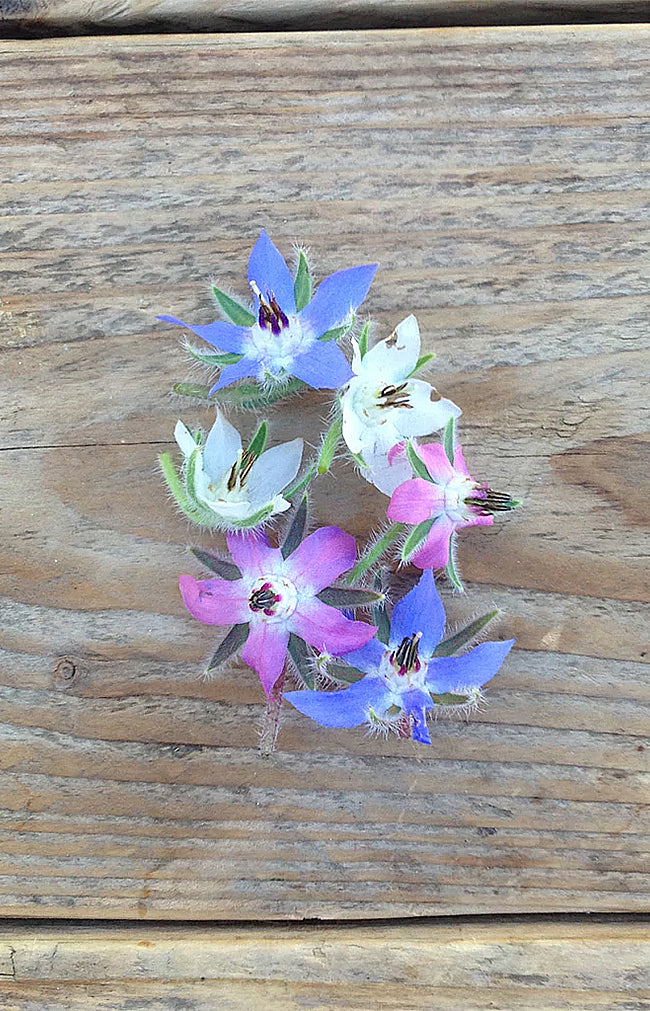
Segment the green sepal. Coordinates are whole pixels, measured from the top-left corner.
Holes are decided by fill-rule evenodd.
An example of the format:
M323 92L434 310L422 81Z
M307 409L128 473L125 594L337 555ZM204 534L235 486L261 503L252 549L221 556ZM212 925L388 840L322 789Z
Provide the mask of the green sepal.
M222 663L237 651L245 642L249 633L249 625L246 623L233 626L222 641L213 655L205 671L207 676Z
M367 465L363 456L361 453L355 453L350 450L348 450L352 458L357 465L358 466L363 469L367 469Z
M362 575L378 562L384 553L394 541L403 533L406 528L404 523L393 523L375 543L362 556L346 576L346 583L350 585L354 584L358 579Z
M403 546L401 556L403 561L407 561L414 553L417 549L426 539L435 521L435 517L422 522L413 528L406 539Z
M246 519L241 521L229 521L229 525L239 530L248 530L257 527L273 514L273 504L270 503Z
M450 706L463 705L467 704L469 700L469 696L459 695L451 693L446 693L439 695L435 695L430 692L432 700L438 705L445 706Z
M308 264L305 254L301 249L299 255L297 272L294 284L294 292L297 312L299 312L307 305L311 298L312 287Z
M374 591L356 588L348 588L328 587L315 594L323 603L338 608L354 608L378 603L384 600L384 594Z
M231 581L237 580L242 578L242 572L235 564L221 559L204 549L195 547L190 547L190 551L193 555L202 565L222 578Z
M210 398L212 402L220 403L247 410L256 410L270 405L288 396L306 389L307 385L297 379L291 379L285 384L280 384L270 390L265 389L256 383L244 382L232 387L227 387L218 391Z
M445 427L443 435L443 446L448 459L453 467L455 452L455 418L450 418Z
M361 359L365 356L368 350L369 331L370 323L366 322L359 333L358 346Z
M342 433L342 415L339 414L325 434L322 444L317 463L317 474L322 475L328 472L332 464Z
M183 382L173 384L172 392L179 395L197 399L208 400L211 386L194 384Z
M198 461L201 454L201 450L198 446L187 459L185 471L185 481L186 491L189 498L198 508L202 508L201 504L198 500L196 490L196 474Z
M308 486L316 473L316 466L312 463L302 477L298 478L282 492L282 496L286 499L291 500L298 494L303 492Z
M423 461L417 453L410 439L406 443L406 452L407 458L415 474L420 478L432 483L432 479Z
M283 558L287 558L298 546L302 541L306 527L308 511L308 497L306 493L295 511L290 525L281 547L281 551Z
M238 326L249 327L253 326L256 321L256 316L213 284L212 291L214 296L218 304L224 313L232 323Z
M460 592L464 592L464 586L455 565L452 553L450 547L450 554L449 559L445 568L445 572L451 584Z
M316 686L313 672L309 664L309 651L303 640L291 633L289 637L288 646L288 652L296 668L299 675L307 689L314 690Z
M350 332L350 331L354 325L355 318L353 315L349 322L342 326L330 329L323 334L318 338L321 341L327 342L333 340L338 340Z
M474 641L483 629L500 614L500 610L496 609L481 616L457 632L450 636L440 642L433 652L433 656L450 657L469 642Z
M327 673L336 680L351 684L360 680L365 676L364 673L354 668L329 662L327 666Z
M188 518L198 525L203 526L214 526L214 515L209 511L191 499L183 485L174 466L171 456L166 453L159 455L159 461L163 475L169 490L180 509Z
M384 644L388 644L390 633L390 621L387 610L385 598L374 607L372 612L373 622L377 627L376 637ZM377 574L374 580L374 584L377 590L381 590L382 582L381 574Z
M407 378L414 376L419 371L428 365L437 355L433 352L429 352L420 356L417 361L415 366L409 374Z
M268 436L268 426L266 421L262 421L256 431L247 447L247 454L258 459L264 451Z
M230 365L235 364L241 360L243 356L242 354L228 353L205 353L195 348L187 343L186 348L190 355L197 360L210 366L221 368Z

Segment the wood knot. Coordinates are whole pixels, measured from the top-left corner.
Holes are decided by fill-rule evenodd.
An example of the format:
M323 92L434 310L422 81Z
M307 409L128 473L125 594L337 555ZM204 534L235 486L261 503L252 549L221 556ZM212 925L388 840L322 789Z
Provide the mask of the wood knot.
M67 687L71 684L77 674L77 667L74 661L68 657L62 657L54 664L53 673L55 684L60 686Z

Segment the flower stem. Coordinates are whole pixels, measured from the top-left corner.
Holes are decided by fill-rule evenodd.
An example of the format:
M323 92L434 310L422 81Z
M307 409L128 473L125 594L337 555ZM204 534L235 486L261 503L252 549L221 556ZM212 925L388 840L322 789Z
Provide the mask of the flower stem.
M268 698L264 716L259 746L260 755L264 758L270 757L275 750L279 727L279 721L283 698L283 691L286 674L284 669L275 683Z
M390 525L383 535L361 557L347 575L346 580L347 584L352 584L371 567L378 562L381 557L388 548L405 530L405 523L395 523Z
M317 464L317 474L322 475L328 472L332 464L342 433L342 417L338 415L324 436Z

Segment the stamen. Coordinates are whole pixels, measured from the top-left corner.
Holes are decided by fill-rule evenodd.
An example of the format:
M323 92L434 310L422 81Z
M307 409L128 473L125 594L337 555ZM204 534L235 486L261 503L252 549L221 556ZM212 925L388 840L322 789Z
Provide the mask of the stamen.
M399 675L403 676L412 671L420 671L421 665L418 656L419 643L422 633L418 632L404 638L396 650L391 654L390 659L392 664L397 670Z
M274 608L281 598L277 595L273 589L272 584L267 582L252 593L249 599L249 608L254 611L263 611L268 616L273 616L275 612Z
M289 325L289 320L287 316L280 307L275 297L274 293L267 290L265 298L255 281L250 281L249 286L259 301L258 321L260 328L270 330L276 336L280 334L281 330Z
M516 508L519 503L506 493L492 490L488 486L484 486L481 490L482 494L476 494L474 497L470 496L464 500L467 505L477 510L483 515L489 515L500 512L510 511Z

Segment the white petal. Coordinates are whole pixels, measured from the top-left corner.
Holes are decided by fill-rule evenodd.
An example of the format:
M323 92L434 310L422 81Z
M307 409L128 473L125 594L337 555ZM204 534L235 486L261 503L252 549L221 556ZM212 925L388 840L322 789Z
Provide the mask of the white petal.
M189 430L180 419L177 421L174 432L174 437L186 460L196 448L196 443L194 438Z
M203 456L205 473L217 484L235 462L242 445L239 433L231 424L224 419L218 409L216 418L205 444Z
M381 341L368 351L361 364L363 374L367 381L371 379L385 385L398 384L406 379L416 366L420 353L420 334L416 317L411 314L396 327L392 336Z
M351 338L352 349L353 349L352 371L357 375L362 371L363 367L358 343L355 338Z
M457 418L462 414L461 409L450 400L443 398L432 400L431 396L433 389L431 385L421 380L412 380L409 384L409 401L413 407L395 409L392 419L401 436L411 437L429 435L444 428L450 418Z
M299 438L272 448L263 453L253 466L246 482L250 502L256 509L269 502L293 480L299 470L303 449L303 440Z
M411 467L405 455L398 455L394 457L392 463L389 462L387 453L378 453L365 458L369 465L368 471L360 471L365 478L387 496L391 496L397 487L412 477Z
M362 407L363 381L352 379L348 389L341 399L342 417L342 432L345 442L352 453L357 453L361 451L363 440L363 434L367 426L356 408L358 403Z

